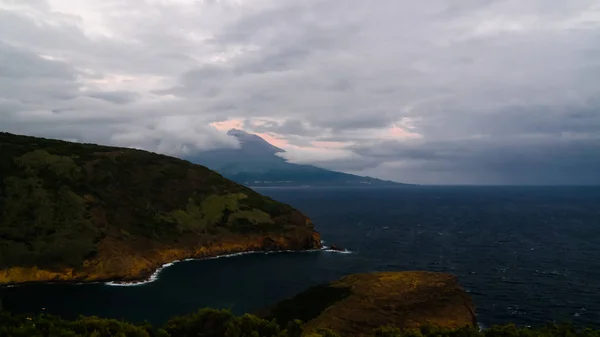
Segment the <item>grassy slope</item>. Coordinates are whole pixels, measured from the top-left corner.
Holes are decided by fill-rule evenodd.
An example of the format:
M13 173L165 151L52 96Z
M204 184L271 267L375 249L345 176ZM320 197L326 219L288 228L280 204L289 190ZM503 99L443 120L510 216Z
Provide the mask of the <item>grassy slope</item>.
M193 248L254 235L274 235L279 237L297 233L292 249L311 248L317 244L314 239L312 225L306 217L288 205L284 205L228 180L207 168L174 158L138 150L74 143L0 133L0 270L18 266L57 270L68 268L82 269L91 260L123 253L124 247L135 252L154 251L164 247Z

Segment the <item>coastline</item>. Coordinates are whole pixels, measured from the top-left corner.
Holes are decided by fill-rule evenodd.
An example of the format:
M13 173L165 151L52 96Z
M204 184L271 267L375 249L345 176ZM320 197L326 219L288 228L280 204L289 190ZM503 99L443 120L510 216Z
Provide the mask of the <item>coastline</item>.
M32 281L7 284L1 284L0 289L5 288L10 288L35 284L57 284L78 285L103 284L108 286L125 287L141 286L147 284L157 281L160 274L163 270L175 264L183 262L209 260L255 254L262 254L299 253L308 253L323 252L343 254L352 254L352 251L346 249L342 251L330 249L327 245L317 249L291 250L253 250L209 256L193 258L177 259L163 264L136 279L125 280L122 278L114 278L100 279L91 281L79 280L66 280L44 281Z
M108 286L128 287L139 286L152 283L158 280L160 273L165 269L175 264L183 262L211 260L223 258L227 258L246 255L259 254L269 255L270 254L293 253L307 253L324 252L344 254L350 254L353 252L346 249L342 251L330 249L325 245L322 249L296 250L290 250L252 251L248 251L228 254L218 255L210 257L198 258L189 258L181 260L175 260L164 264L159 267L146 279L137 281L128 281L122 282L118 281L98 282L99 283L103 283ZM86 282L87 283L78 283L79 285L90 284Z
M109 237L99 244L99 254L92 259L84 261L82 268L67 268L56 270L41 269L35 266L29 267L14 266L0 271L0 287L33 283L65 283L122 282L137 282L141 280L147 280L160 268L167 264L187 259L194 259L213 258L217 256L251 252L263 252L288 250L297 251L320 249L322 246L318 232L312 231L312 228L302 228L284 233L255 235L240 235L224 237L212 242L199 245L184 242L176 246L163 246L144 251L138 250L133 246Z

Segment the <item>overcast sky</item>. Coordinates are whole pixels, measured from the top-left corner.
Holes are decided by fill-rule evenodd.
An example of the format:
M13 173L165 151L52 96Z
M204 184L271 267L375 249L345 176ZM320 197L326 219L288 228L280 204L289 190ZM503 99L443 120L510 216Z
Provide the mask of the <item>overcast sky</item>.
M233 126L259 134L285 150L290 161L412 183L461 184L600 184L600 3L596 0L267 0L0 0L0 129L9 132L141 148L174 155L237 145L224 131Z

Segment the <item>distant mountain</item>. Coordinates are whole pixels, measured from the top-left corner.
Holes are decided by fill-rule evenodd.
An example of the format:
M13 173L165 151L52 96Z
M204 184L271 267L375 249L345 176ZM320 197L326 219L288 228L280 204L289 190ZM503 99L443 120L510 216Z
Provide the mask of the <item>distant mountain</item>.
M219 149L202 152L183 158L194 163L203 165L222 174L229 179L248 186L366 186L383 186L402 185L399 183L349 174L328 170L310 165L303 165L291 163L276 154L286 151L271 144L259 136L236 129L232 129L227 134L238 139L240 143L240 148L234 149Z

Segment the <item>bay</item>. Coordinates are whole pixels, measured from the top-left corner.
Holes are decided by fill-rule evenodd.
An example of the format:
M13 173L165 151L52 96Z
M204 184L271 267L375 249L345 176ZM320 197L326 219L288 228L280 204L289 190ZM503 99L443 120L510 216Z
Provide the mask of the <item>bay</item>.
M203 307L229 308L237 313L252 312L319 283L330 281L350 273L393 270L427 270L454 273L472 296L477 307L478 319L484 326L511 322L536 326L551 321L569 320L582 325L600 326L600 187L425 187L371 188L261 188L257 191L292 205L311 217L326 243L348 248L352 254L319 252L264 254L260 253L225 258L177 263L162 271L155 282L133 287L110 286L105 284L65 285L37 284L0 289L3 307L16 312L38 312L42 310L69 318L82 314L161 324L173 315L189 313Z

